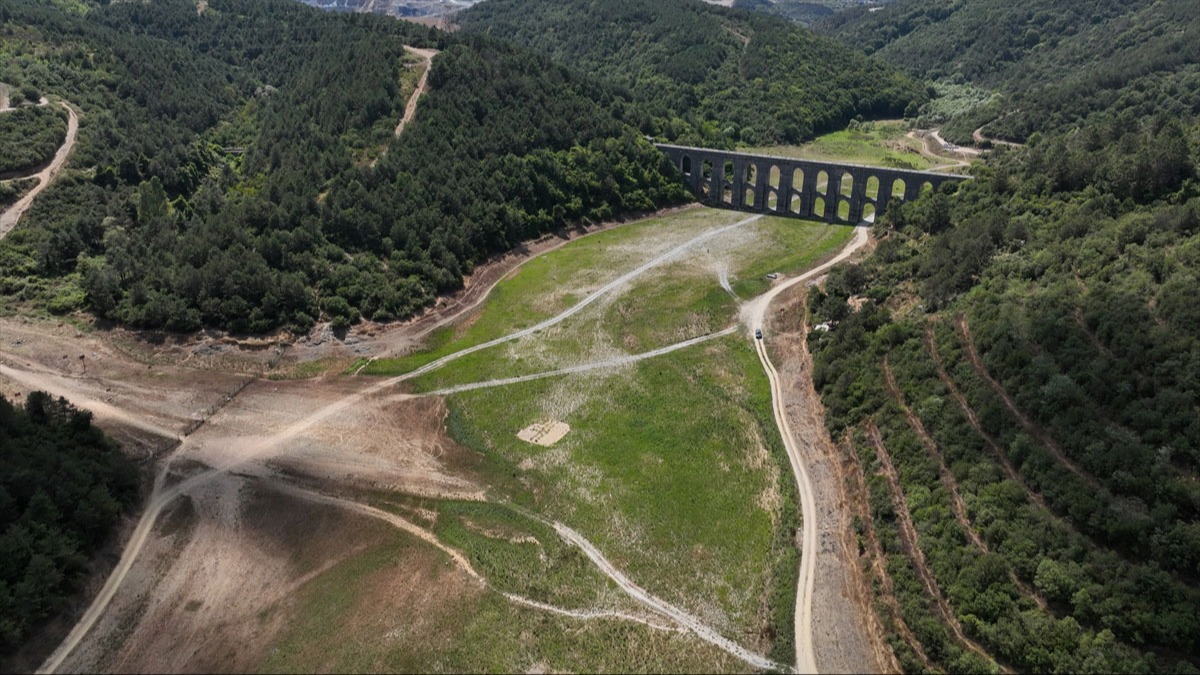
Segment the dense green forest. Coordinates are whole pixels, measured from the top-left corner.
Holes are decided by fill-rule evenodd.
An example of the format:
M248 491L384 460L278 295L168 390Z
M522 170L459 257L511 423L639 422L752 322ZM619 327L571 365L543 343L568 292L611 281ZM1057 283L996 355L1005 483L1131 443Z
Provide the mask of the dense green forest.
M19 408L0 395L0 656L15 650L33 627L61 610L67 598L74 594L88 569L89 556L109 537L120 515L138 499L139 481L136 467L118 450L114 442L91 424L91 413L73 408L65 399L55 399L43 392L31 392Z
M80 140L69 171L37 200L20 227L0 244L0 294L61 313L81 307L134 326L189 330L205 325L246 332L286 326L304 330L323 316L341 328L363 317L382 321L405 317L441 293L458 288L475 263L530 237L564 225L677 203L686 197L665 160L625 119L629 101L605 86L551 64L545 58L480 37L453 38L432 29L382 17L327 14L287 0L212 0L202 14L187 0L90 6L83 16L37 0L21 0L0 6L0 81L37 88L73 102L81 111ZM390 134L403 109L400 83L405 44L441 48L416 120L397 141Z
M67 131L67 116L60 106L25 106L0 115L0 179L27 174L50 160L63 141Z
M709 145L795 143L817 134L844 127L853 117L896 117L926 101L925 87L895 70L780 18L748 11L728 9L690 0L661 0L651 3L634 0L487 0L457 15L463 30L507 39L543 52L559 62L601 76L624 87L641 110L640 127L644 133L684 142Z
M1193 0L1096 0L1084 3L1061 0L902 0L875 11L862 8L843 12L817 23L817 27L916 75L953 84L971 83L1000 93L957 119L946 128L947 138L967 142L973 129L982 125L986 134L1011 140L1026 140L1032 133L1075 128L1095 117L1128 125L1149 114L1194 115L1200 112L1200 5Z
M913 547L920 546L935 584L967 636L998 662L1021 671L1194 671L1200 655L1200 292L1200 127L1157 114L1132 125L1091 123L1078 132L1037 137L1024 149L1000 153L955 193L935 194L890 210L876 227L879 247L864 264L843 269L810 298L814 322L832 321L833 330L811 334L815 383L827 407L830 431L863 470L871 509L859 528L861 538L880 541L900 609L890 628L907 625L934 668L984 670L988 662L953 634L911 559ZM929 667L915 647L895 636L894 646L906 669ZM917 533L913 542L896 504L904 503ZM857 312L846 303L855 295L871 299ZM893 465L896 484L890 484L885 459Z

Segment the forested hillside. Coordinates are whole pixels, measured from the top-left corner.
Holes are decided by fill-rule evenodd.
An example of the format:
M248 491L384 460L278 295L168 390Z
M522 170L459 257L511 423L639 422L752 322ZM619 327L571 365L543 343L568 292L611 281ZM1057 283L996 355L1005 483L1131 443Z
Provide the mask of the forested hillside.
M403 317L462 283L462 275L485 256L558 226L671 204L686 197L663 158L624 119L628 101L598 83L486 38L453 38L428 28L381 17L327 14L288 0L211 0L202 13L188 0L82 6L84 13L67 12L48 1L20 0L0 5L0 81L69 99L81 112L80 141L67 173L38 199L17 230L0 243L0 295L59 313L80 308L132 325L190 331L203 325L258 332L281 326L304 329L323 316L340 328L364 317L382 321ZM415 120L398 140L391 135L409 94L401 88L405 44L441 48Z
M27 106L18 108L0 115L0 178L30 172L51 158L64 139L67 128L65 111L56 106Z
M794 143L818 133L840 128L856 116L873 117L897 116L925 101L925 87L895 70L781 18L704 4L693 0L661 0L651 3L634 0L489 0L459 14L457 20L463 30L511 40L544 53L559 62L608 79L625 87L643 112L638 124L645 133L689 143L728 144Z
M820 30L831 32L849 45L862 49L917 76L957 83L967 82L1000 92L1001 96L955 120L947 129L949 138L965 142L974 128L985 124L984 133L1012 140L1024 140L1034 132L1073 128L1094 118L1126 125L1147 114L1191 115L1200 113L1200 5L1192 0L1099 0L1083 3L1066 0L901 0L874 11L862 8L842 12L816 24Z
M904 667L978 671L993 660L1018 671L1116 672L1141 670L1193 672L1200 659L1200 298L1200 125L1158 113L1124 125L1089 123L1076 133L1036 137L1026 148L997 155L955 194L935 194L891 210L876 228L879 246L863 265L845 268L811 296L812 322L832 322L832 330L810 335L815 362L814 379L828 409L828 425L855 471L864 502L859 531L863 552L886 560L876 577L877 603ZM846 302L852 295L869 299L857 312Z
M7 655L41 622L60 611L66 599L75 593L88 567L88 559L110 535L118 518L139 497L137 468L116 448L116 444L91 425L91 413L75 409L63 399L56 400L43 392L31 392L20 409L0 395L0 655Z

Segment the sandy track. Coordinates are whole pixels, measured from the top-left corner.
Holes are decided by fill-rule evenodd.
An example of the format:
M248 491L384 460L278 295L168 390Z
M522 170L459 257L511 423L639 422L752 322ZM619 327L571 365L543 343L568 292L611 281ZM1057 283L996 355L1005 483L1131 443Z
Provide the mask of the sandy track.
M0 238L6 236L17 224L20 218L31 205L35 197L42 191L48 187L61 170L75 144L79 126L77 114L72 106L64 101L59 103L68 111L68 129L63 145L57 150L50 164L40 172L32 176L39 179L38 184L19 200L0 215Z
M429 363L417 369L392 379L398 382L417 377L437 369L448 363L464 356L531 335L557 324L577 314L609 293L619 288L653 268L668 262L676 256L697 245L746 224L760 219L764 215L755 215L707 232L691 239L661 254L606 284L563 312L542 322L499 338L454 352Z
M940 161L949 159L953 163L936 165L928 169L930 171L944 171L952 169L969 167L972 164L967 159L948 157L938 154L931 149L927 138L923 133L919 134L915 131L910 131L906 136L912 139L919 140L922 146L920 153L926 157L935 161ZM946 143L936 131L929 133L932 134L944 150ZM974 154L978 154L978 151L971 150Z
M779 283L771 290L744 306L742 316L755 346L761 363L770 383L774 416L785 446L800 493L803 524L801 559L795 611L795 643L797 651L796 670L805 673L817 673L813 635L812 601L815 582L815 559L818 548L817 527L817 511L812 485L797 442L788 422L780 378L765 348L765 340L755 340L752 331L763 325L768 307L779 294L795 285L820 275L833 266L845 260L869 241L867 229L859 227L851 241L839 254L827 262L800 275Z
M571 231L545 235L510 252L493 261L477 267L475 272L464 280L464 289L445 305L428 309L421 315L405 323L397 324L375 340L382 349L360 365L353 374L358 376L366 366L379 359L389 357L399 349L411 348L435 330L454 323L481 306L495 286L514 270L518 269L528 262L578 239L602 232L632 222L662 216L698 207L698 203L659 211L631 221L611 221L594 226L585 231L580 228Z
M674 625L668 625L639 616L614 610L577 610L560 607L496 589L470 563L462 553L444 544L431 532L414 524L395 514L361 503L284 484L273 485L277 491L305 500L336 506L381 520L418 538L441 551L473 579L497 592L513 602L541 610L581 620L610 619L628 620L662 630L681 630ZM635 601L686 630L757 667L778 669L780 665L752 653L724 638L692 616L651 595L632 582L618 570L585 538L577 532L559 523L550 523L534 516L530 516L553 527L562 539L581 549L603 573L611 579Z
M640 275L696 245L761 217L756 215L696 236L645 263L607 284L564 312L527 329L446 356L409 373L383 380L350 394L271 434L250 441L236 453L216 463L212 467L169 488L165 488L166 470L170 465L169 458L157 478L146 508L117 565L100 592L64 641L45 662L39 672L55 672L95 624L112 600L150 536L157 518L173 500L220 474L259 459L284 442L298 438L301 434L367 398L409 379L431 371L463 356L528 335L563 321ZM189 439L180 445L174 456L179 455L190 446Z
M987 137L982 133L983 125L973 131L972 136L973 140L977 143L991 142L994 145L999 145L1011 147L1022 147L1023 144Z
M427 91L427 80L432 67L432 60L440 51L432 49L420 49L404 45L405 50L422 58L425 63L423 72L414 90L406 104L405 111L402 118L397 125L394 132L394 137L399 137L406 125L414 119L419 98Z
M656 597L635 584L611 564L603 554L585 538L574 530L558 522L553 522L553 527L562 539L576 546L607 576L611 579L625 592L641 604L685 627L699 638L716 646L755 667L765 670L788 670L787 667L754 653L727 639L691 615Z
M813 362L809 347L808 287L796 287L781 296L770 310L768 350L780 375L789 423L804 459L818 507L817 532L819 547L815 556L815 582L812 603L815 658L820 672L898 672L899 668L894 652L885 639L888 633L876 619L871 582L862 565L861 540L855 530L854 515L865 502L853 489L854 466L847 461L846 452L839 450L827 429L824 406L813 382Z
M111 420L163 438L181 441L183 437L181 433L152 423L123 409L72 390L69 397L73 405L91 411L98 420ZM55 376L14 368L0 363L0 375L20 383L31 390L39 390L49 392L61 392L65 389L57 381Z

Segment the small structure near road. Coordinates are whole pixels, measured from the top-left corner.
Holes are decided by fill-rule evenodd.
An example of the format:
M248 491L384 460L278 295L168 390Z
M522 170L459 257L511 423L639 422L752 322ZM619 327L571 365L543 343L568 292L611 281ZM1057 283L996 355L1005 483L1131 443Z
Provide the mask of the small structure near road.
M547 447L551 446L565 436L570 430L569 425L563 422L554 420L544 422L534 423L523 429L517 434L518 438L526 442Z

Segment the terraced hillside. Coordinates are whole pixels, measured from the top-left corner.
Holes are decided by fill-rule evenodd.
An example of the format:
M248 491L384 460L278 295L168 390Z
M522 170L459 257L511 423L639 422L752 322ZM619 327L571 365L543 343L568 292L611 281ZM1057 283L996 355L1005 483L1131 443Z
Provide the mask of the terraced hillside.
M862 474L851 480L869 506L859 512L860 542L876 579L877 608L905 668L1119 671L1194 668L1200 622L1200 451L1198 317L1189 298L1199 291L1200 197L1193 182L1200 152L1184 141L1186 156L1151 167L1159 178L1120 202L1111 194L1129 183L1109 182L1134 155L1159 153L1165 137L1193 138L1195 129L1145 127L1099 149L1075 135L999 156L954 195L933 194L889 212L875 228L881 243L865 264L843 270L811 298L814 319L833 328L809 335L816 362L814 376L846 460ZM1046 166L1061 159L1081 169L1074 181L1047 181Z

